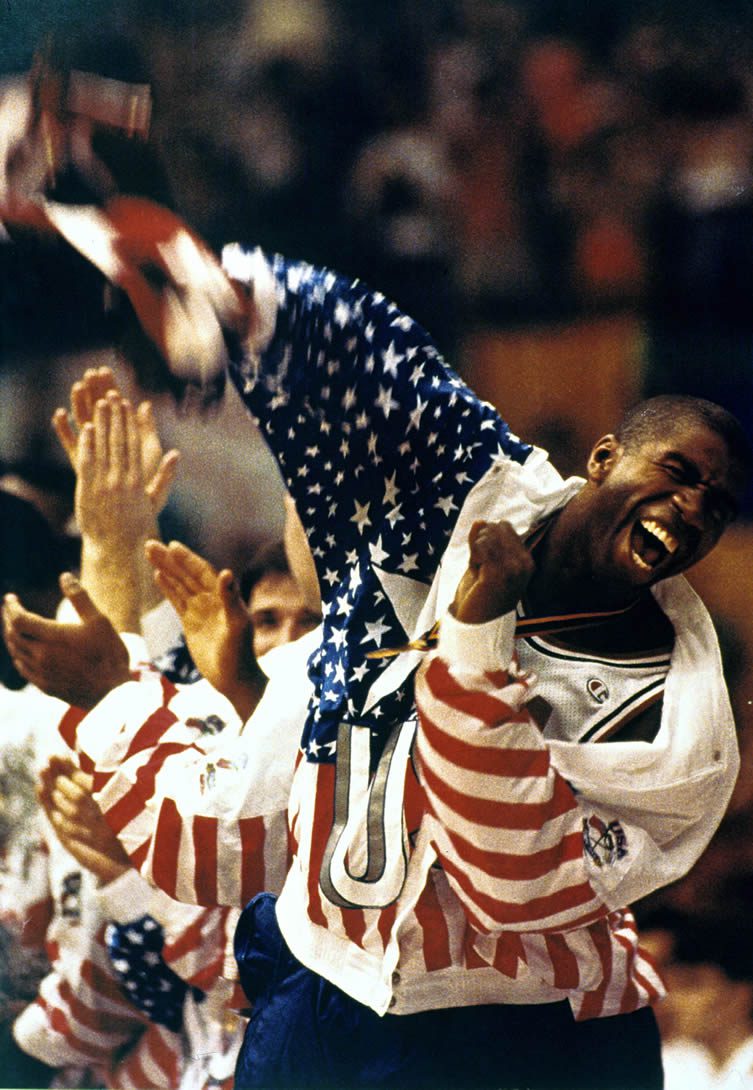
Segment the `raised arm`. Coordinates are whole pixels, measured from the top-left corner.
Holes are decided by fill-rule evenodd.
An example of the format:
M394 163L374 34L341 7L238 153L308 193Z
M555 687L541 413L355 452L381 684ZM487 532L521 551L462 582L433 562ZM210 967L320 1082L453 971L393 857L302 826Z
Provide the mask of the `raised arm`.
M140 617L160 600L143 555L144 541L157 533L156 517L165 502L177 468L178 451L163 453L149 401L135 408L119 392L112 372L107 367L88 371L71 389L71 413L59 408L53 416L53 427L76 472L76 514L82 537L81 579L96 604L105 612L119 631L140 631Z

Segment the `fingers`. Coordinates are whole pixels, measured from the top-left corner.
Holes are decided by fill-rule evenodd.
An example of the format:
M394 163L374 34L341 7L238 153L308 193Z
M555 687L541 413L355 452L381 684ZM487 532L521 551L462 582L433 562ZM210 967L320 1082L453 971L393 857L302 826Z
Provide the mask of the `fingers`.
M58 629L58 623L31 612L25 609L16 595L8 593L3 600L3 620L6 639L16 641L49 640L54 638Z
M146 491L155 513L159 513L164 506L177 474L180 453L174 449L165 454L156 472L146 486Z
M112 391L119 395L119 390L112 370L108 367L87 370L81 379L74 384L71 390L71 407L73 418L78 428L82 428L84 424L93 420L95 407L98 401L106 397L108 392Z
M4 599L2 612L3 624L3 635L5 644L14 666L19 673L28 681L33 680L30 674L34 671L36 659L34 652L35 646L32 635L27 629L27 613L23 608L15 595L7 594Z
M73 428L72 420L67 410L61 407L54 412L51 423L54 431L71 464L75 469L76 461L77 436Z
M499 524L492 524L482 521L475 521L472 526L469 535L470 557L470 563L477 567L494 559L500 551L499 530Z
M145 555L154 570L154 581L161 592L182 617L193 603L201 596L221 594L217 573L210 563L181 543L172 541L168 546L153 540L146 542ZM228 573L232 582L232 573Z
M186 594L185 589L182 583L173 579L163 571L156 571L154 575L154 580L156 585L162 594L171 604L181 616L185 613L191 596Z
M101 480L109 478L122 481L131 479L141 487L141 466L140 439L131 404L114 392L110 392L106 397L98 400L94 408L95 452L95 469Z
M174 583L181 585L185 594L192 595L205 591L212 591L216 590L217 573L210 563L181 543L173 541L167 546L155 541L148 541L146 547L146 557L158 572Z
M71 414L59 408L53 416L53 427L74 468L81 468L81 444L86 436L91 444L86 465L90 482L97 476L103 481L108 473L116 480L124 480L128 474L133 484L143 487L143 465L148 461L152 475L161 460L161 449L150 404L145 403L136 410L127 398L123 397L109 367L89 370L71 389ZM169 487L166 477L163 488ZM167 468L173 468L171 459Z
M154 417L153 406L150 401L144 401L139 404L137 411L137 421L143 442L155 440L159 442L158 434Z
M223 607L227 613L240 610L245 614L246 610L238 583L233 572L229 569L223 569L217 578L217 587Z
M75 835L84 836L94 823L99 821L101 814L90 790L91 777L75 766L70 760L63 758L52 758L47 767L40 772L39 798L49 815L54 812L60 814L71 826L76 825L80 827Z
M55 781L55 785L49 796L49 810L60 815L68 822L72 832L75 830L76 835L85 837L90 824L90 817L88 808L78 800L68 796L67 791L73 782L60 777Z
M469 533L469 561L467 569L461 579L450 611L460 620L469 623L482 623L512 610L524 591L533 571L533 561L529 551L512 526L508 522L491 523L475 521Z
M93 603L89 595L72 573L65 572L60 575L60 588L65 597L70 601L81 620L85 622L97 619L102 615Z
M93 790L93 776L74 766L71 764L71 770L69 774L71 779L84 791L89 795Z

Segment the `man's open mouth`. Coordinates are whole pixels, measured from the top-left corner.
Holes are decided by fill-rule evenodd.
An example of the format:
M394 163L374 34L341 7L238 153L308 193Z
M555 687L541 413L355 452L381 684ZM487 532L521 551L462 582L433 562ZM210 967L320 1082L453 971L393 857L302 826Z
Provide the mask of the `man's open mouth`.
M641 570L648 572L653 572L670 556L677 550L679 542L669 529L654 519L648 518L641 518L633 525L630 540L632 559Z

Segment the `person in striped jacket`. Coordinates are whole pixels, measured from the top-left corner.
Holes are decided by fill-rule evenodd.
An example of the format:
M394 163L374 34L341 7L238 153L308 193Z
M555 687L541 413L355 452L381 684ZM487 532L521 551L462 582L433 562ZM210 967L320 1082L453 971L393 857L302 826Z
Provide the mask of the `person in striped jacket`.
M542 452L525 444L447 368L425 331L381 295L329 271L232 247L224 255L229 297L207 252L179 220L154 208L121 204L93 227L117 242L120 264L102 270L126 291L147 334L181 380L196 379L210 398L228 373L279 460L308 536L322 588L324 623L313 655L288 658L254 716L254 747L242 766L221 769L191 747L184 724L192 717L190 695L157 683L87 684L62 729L95 777L96 796L108 821L145 877L181 899L240 904L266 885L265 850L280 815L287 817L292 859L280 898L254 897L241 919L235 942L242 978L255 1007L236 1074L238 1086L656 1087L662 1084L658 1037L650 1011L663 986L641 948L629 904L686 872L704 849L724 811L739 766L734 731L712 622L680 574L712 549L731 520L751 459L744 435L730 414L693 399L660 399L641 406L593 447L585 478L562 479ZM54 653L54 632L10 598L5 607L7 638L20 668L33 675ZM185 604L190 578L167 548L150 544L147 554ZM59 209L45 210L50 222L84 252L89 244ZM147 255L164 270L166 285L150 290L142 272ZM86 597L75 594L86 627L99 621ZM504 587L480 610L494 568ZM193 352L189 332L201 312L201 354ZM494 565L482 550L491 538Z

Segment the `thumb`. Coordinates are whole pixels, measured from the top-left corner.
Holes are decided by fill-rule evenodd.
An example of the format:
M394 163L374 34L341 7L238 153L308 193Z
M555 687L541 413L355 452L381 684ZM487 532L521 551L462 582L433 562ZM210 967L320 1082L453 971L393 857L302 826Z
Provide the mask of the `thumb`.
M147 485L145 490L155 513L159 513L165 505L168 495L176 476L180 455L177 450L171 450L164 455L159 466L151 480Z
M92 601L89 595L76 578L69 572L63 572L60 577L59 583L62 592L71 603L83 622L94 620L102 616Z
M230 569L224 569L219 573L218 580L218 589L225 609L239 609L245 612L245 604L243 600L238 582Z

